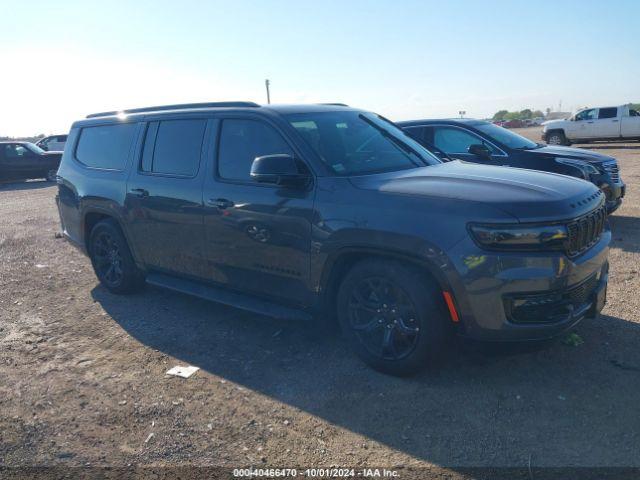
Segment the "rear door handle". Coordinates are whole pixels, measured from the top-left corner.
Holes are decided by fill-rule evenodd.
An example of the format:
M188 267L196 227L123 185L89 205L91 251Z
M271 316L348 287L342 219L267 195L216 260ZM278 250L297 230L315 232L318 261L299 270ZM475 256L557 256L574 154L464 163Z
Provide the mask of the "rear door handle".
M138 197L146 197L150 194L149 193L146 189L140 188L130 189L130 193Z
M208 199L207 204L211 206L215 206L219 209L223 210L224 209L229 208L234 206L234 202L227 199L222 198L219 198L215 199Z

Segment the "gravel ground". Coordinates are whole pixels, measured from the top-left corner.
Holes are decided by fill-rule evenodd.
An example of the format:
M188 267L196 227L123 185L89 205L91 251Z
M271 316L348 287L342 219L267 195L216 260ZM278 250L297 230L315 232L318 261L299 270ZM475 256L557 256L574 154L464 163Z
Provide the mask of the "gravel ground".
M623 207L611 217L613 237L608 305L600 318L582 322L575 331L585 343L574 347L557 342L546 349L517 355L482 354L460 349L440 369L407 379L390 378L364 367L338 338L321 338L301 326L286 324L152 287L132 297L113 296L98 285L88 260L55 234L59 228L53 185L37 181L0 185L0 466L125 466L129 465L268 466L439 466L453 471L468 466L640 466L640 277L640 143L589 146L618 158L629 191ZM202 369L189 379L165 376L166 369L179 364L195 365ZM523 132L539 139L539 129Z

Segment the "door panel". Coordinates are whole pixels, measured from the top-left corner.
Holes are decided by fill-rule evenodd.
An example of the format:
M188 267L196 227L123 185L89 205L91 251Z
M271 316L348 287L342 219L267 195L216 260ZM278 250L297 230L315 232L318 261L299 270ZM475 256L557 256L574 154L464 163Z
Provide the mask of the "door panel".
M596 138L615 138L620 136L620 123L618 115L618 108L614 107L610 107L608 108L602 108L598 109L598 115L591 125L592 133L591 137Z
M205 251L210 280L242 291L304 303L311 299L308 287L310 263L311 232L314 192L313 188L292 188L262 185L251 181L249 175L251 163L256 156L280 153L293 154L293 150L273 127L261 121L250 119L224 119L219 129L220 139L216 159L206 177L204 189L205 209Z
M597 109L587 109L589 110L584 110L575 115L575 119L569 129L570 134L570 138L575 138L579 139L596 137L597 135L595 128L595 123L598 111Z
M9 179L25 179L37 177L38 169L38 162L37 155L22 145L18 144L4 144L0 146L3 150L2 158L4 178Z
M128 181L125 205L128 219L129 230L137 251L147 268L198 277L204 276L202 243L204 238L203 221L202 186L204 175L204 140L209 127L206 119L192 120L168 120L160 122L150 122L146 129L142 151L133 168Z

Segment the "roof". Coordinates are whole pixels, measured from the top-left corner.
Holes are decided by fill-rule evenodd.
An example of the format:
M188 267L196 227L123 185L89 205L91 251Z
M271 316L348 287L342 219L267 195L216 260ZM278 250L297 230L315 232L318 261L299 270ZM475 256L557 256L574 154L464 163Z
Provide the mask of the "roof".
M226 111L262 112L268 114L288 114L348 110L354 110L344 104L338 103L278 105L279 104L260 105L253 102L209 102L205 103L181 104L137 108L89 114L86 118L75 122L73 125L84 126L102 122L106 120L122 120L123 114L128 119L141 119L148 115L170 115L178 113L194 113Z
M431 124L447 124L452 125L461 124L473 126L488 123L487 121L467 118L451 118L449 119L428 119L414 120L402 121L394 122L398 125L404 127Z

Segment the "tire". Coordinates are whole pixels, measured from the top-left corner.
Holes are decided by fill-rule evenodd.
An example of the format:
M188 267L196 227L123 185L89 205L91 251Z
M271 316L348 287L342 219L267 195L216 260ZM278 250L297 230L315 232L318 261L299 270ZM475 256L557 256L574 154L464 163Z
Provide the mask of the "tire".
M57 182L57 170L58 169L48 170L45 177L48 182L53 182L53 183Z
M547 139L547 145L562 145L566 146L570 145L565 135L562 131L555 131L548 134Z
M111 219L99 221L91 230L88 250L94 271L101 284L111 292L117 294L129 294L140 290L144 285L144 274L135 264L126 240L117 223Z
M337 295L337 313L343 333L358 356L374 369L391 375L404 376L417 372L438 360L448 342L450 330L448 317L440 293L440 289L419 270L395 261L376 259L360 261L344 277Z

